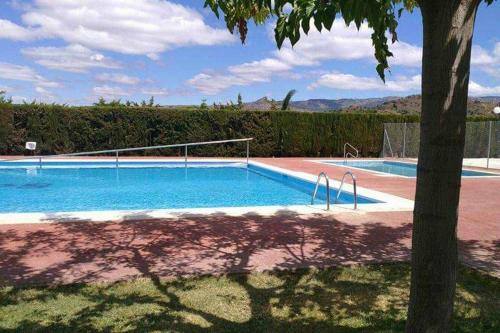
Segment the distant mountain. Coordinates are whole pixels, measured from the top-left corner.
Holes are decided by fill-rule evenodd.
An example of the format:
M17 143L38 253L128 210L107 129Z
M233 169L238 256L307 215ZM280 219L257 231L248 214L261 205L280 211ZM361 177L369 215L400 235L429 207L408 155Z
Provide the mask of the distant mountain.
M292 101L290 104L291 110L296 111L322 112L329 111L337 111L351 107L370 108L374 108L386 102L387 102L399 99L400 97L388 96L390 97L359 99L311 99L303 101ZM251 110L263 110L280 109L281 105L281 101L275 101L271 100L266 97L263 97L253 102L245 103L244 105L244 109Z
M294 101L290 104L293 108L309 110L318 111L323 111L340 110L351 107L374 108L386 102L387 102L399 99L399 97L390 96L388 97L377 98L357 99L311 99L304 101Z
M373 109L377 112L386 113L413 114L417 114L420 113L421 107L421 95L413 95L386 102ZM500 96L488 96L486 97L470 97L468 101L467 112L468 115L491 115L494 107L500 104ZM357 111L363 111L363 108L354 108L352 107L344 110L348 112Z
M245 103L244 102L243 109L248 110L268 111L274 109L272 108L278 109L282 106L280 102L271 100L266 97L263 97L253 102Z
M489 103L500 104L500 96L484 96L482 97L473 97L469 99L473 100L477 100L483 102Z
M330 111L353 112L359 112L368 111L382 113L416 114L420 113L421 103L421 95L412 95L405 97L399 97L391 96L379 98L353 99L311 99L303 101L293 101L290 103L292 111L307 112L326 112ZM500 104L500 96L486 96L484 97L473 97L469 98L468 107L468 115L486 115L491 114L494 107ZM255 101L244 104L244 109L249 110L259 110L263 111L272 110L279 110L281 106L281 101L275 101L264 97Z

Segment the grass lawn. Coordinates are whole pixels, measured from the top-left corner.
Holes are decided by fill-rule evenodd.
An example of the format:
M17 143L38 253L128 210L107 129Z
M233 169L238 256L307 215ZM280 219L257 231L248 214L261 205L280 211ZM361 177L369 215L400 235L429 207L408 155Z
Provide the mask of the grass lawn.
M0 332L87 332L92 331L121 332L392 332L404 330L407 302L409 291L409 264L385 264L320 270L300 270L295 272L242 274L219 277L203 277L183 279L172 281L160 281L154 278L108 284L71 285L51 288L41 287L19 289L10 287L0 289ZM500 280L479 273L464 267L460 267L456 303L455 332L500 332Z

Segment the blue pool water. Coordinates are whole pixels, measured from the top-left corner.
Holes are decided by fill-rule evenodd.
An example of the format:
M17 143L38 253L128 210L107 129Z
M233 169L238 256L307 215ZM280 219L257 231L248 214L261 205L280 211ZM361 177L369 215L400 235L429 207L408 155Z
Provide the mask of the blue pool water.
M416 169L416 164L391 161L366 161L361 160L357 161L351 160L346 161L325 161L322 163L331 164L352 167L374 171L403 176L412 177L416 177L417 170ZM467 170L462 170L462 176L465 177L496 176L496 174L475 171Z
M190 163L186 169L183 163L158 163L120 162L119 169L111 162L78 163L55 162L45 163L39 169L36 163L10 162L0 162L0 212L54 212L180 208L223 207L265 206L276 205L301 205L310 204L314 184L297 178L252 165L247 166L240 163ZM353 196L348 193L342 193L339 203L353 203ZM319 190L317 204L325 203L325 187ZM373 203L377 201L358 196L358 203ZM332 201L337 192L331 189Z

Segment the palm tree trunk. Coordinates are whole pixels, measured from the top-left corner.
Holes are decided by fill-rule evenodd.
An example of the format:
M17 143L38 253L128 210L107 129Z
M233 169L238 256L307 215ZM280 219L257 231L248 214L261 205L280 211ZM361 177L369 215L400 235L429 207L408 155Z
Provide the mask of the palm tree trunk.
M421 139L419 152L412 241L412 269L410 299L406 332L447 332L451 330L456 279L457 260L457 224L462 162L464 147L466 115L471 51L474 23L479 0L420 0L423 23L422 104L421 121Z

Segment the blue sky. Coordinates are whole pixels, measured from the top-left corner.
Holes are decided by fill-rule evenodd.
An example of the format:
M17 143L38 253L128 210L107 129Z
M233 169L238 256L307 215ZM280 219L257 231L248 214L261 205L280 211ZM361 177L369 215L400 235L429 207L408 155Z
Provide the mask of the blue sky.
M235 100L238 93L242 94L244 101L251 101L264 96L280 100L290 88L299 91L294 99L371 97L395 95L402 96L420 92L421 17L417 9L413 14L404 13L398 28L399 42L390 46L395 56L390 62L392 68L385 85L377 78L369 27L363 26L359 32L353 27L346 27L341 20L336 20L332 31L320 33L313 30L292 49L289 44L277 51L272 34L272 23L257 27L250 23L247 43L243 45L225 30L225 24L204 8L202 0L175 1L155 0L34 0L30 1L6 0L0 2L0 90L5 90L16 102L36 99L41 101L84 105L93 103L101 96L109 100L119 98L139 101L153 95L159 104L199 104L204 97L209 103ZM481 5L477 16L472 61L470 94L475 96L500 95L500 4L489 6Z

